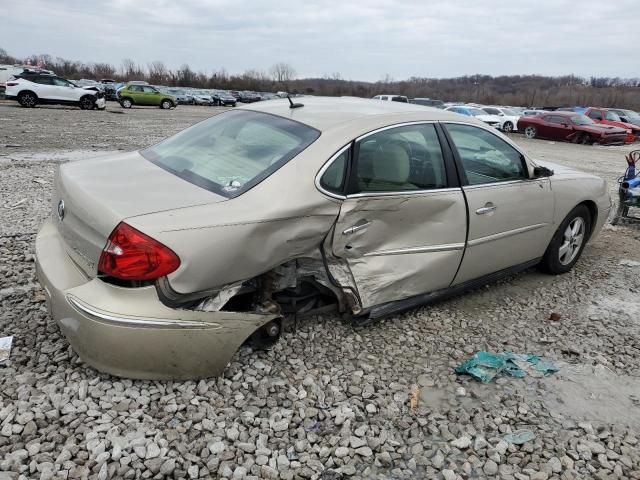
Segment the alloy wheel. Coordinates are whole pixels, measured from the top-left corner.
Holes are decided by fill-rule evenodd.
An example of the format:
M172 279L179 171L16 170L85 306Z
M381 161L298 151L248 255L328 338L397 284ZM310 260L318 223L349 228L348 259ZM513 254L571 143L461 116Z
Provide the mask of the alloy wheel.
M513 130L513 126L511 122L505 122L503 126L503 129L505 133L511 133Z
M585 230L585 223L582 217L575 217L568 225L563 235L563 240L558 252L559 260L562 265L568 265L574 260L580 251L584 240Z
M527 127L526 127L524 132L526 137L530 139L535 138L537 132L534 126L529 126Z
M25 93L20 96L21 101L20 102L22 106L27 107L34 107L36 104L36 99L34 95L30 93Z

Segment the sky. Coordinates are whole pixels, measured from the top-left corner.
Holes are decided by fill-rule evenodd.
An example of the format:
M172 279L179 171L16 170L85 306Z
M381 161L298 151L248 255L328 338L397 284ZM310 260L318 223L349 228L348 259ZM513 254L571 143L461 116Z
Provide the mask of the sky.
M284 0L268 2L264 0L0 0L11 4L11 15L0 16L0 46L16 57L45 53L83 62L107 62L119 67L123 58L130 58L143 66L152 61L161 60L172 69L187 63L193 69L210 73L224 68L229 74L255 69L267 72L274 63L285 62L294 67L298 77L320 77L337 73L344 79L374 81L389 77L400 80L412 77L444 78L476 74L500 75L521 74L640 77L640 0L366 0Z

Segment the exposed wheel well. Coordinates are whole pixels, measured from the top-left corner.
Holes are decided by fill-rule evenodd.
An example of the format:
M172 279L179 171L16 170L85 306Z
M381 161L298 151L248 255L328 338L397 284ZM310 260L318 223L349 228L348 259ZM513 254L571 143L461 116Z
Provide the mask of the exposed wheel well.
M37 99L38 97L38 95L33 91L26 89L25 90L21 90L17 95L17 97L18 97L27 93L33 94Z

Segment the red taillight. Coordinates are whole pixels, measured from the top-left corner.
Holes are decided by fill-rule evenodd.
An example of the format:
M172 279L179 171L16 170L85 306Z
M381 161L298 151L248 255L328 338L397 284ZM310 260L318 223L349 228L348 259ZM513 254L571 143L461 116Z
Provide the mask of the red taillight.
M153 280L165 276L174 271L180 266L180 259L171 249L125 223L121 222L111 233L99 259L98 268L99 273L124 280L140 281Z

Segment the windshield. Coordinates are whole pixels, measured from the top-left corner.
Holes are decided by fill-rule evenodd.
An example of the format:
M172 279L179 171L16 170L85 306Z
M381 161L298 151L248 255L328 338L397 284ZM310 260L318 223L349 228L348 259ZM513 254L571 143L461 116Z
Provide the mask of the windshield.
M624 113L627 118L639 119L640 121L640 114L634 111L628 110L623 110L622 112Z
M240 195L266 178L305 149L319 137L320 132L306 125L273 115L249 111L230 111L215 116L191 127L141 152L145 158L185 180L206 189L230 198Z
M487 112L484 111L476 108L468 108L468 110L470 113L470 114L474 116L487 115Z
M513 110L509 109L504 108L506 109L502 109L502 111L505 115L510 116L517 116L521 115Z
M596 123L590 118L585 115L577 115L571 117L571 120L574 124L579 125L588 125Z

